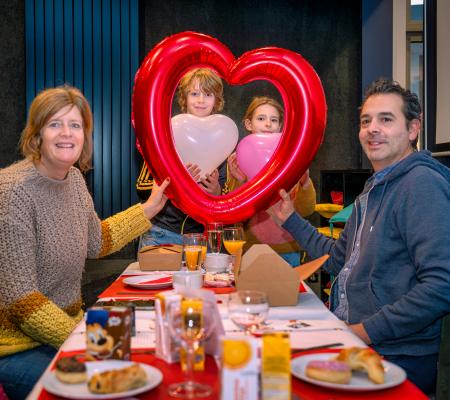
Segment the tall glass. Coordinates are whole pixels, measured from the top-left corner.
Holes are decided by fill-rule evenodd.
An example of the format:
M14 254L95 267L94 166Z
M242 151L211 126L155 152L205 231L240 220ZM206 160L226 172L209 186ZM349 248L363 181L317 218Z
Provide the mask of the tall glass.
M238 225L236 226L228 227L224 228L223 235L223 242L224 246L228 252L232 255L233 259L233 263L235 278L239 275L243 247L245 243L245 237L242 225Z
M185 263L188 270L193 271L199 269L202 265L206 256L206 248L207 250L206 240L203 234L199 233L190 233L183 235L183 259Z
M208 223L207 228L207 230L208 244L211 252L216 254L220 253L222 244L223 226L223 224L214 222L215 223Z
M239 328L244 329L245 334L250 334L264 322L267 316L269 308L268 301L266 293L252 290L243 290L230 294L228 304L228 311L229 317Z
M212 332L214 325L214 304L204 300L201 303L201 310L195 306L189 306L189 304L198 304L198 299L187 298L180 303L171 303L168 308L169 322L169 330L172 337L175 341L180 342L186 352L185 381L169 385L168 390L169 395L174 397L191 399L205 397L209 396L212 392L211 386L194 381L193 364L194 366L195 351L198 347L200 342L208 337Z

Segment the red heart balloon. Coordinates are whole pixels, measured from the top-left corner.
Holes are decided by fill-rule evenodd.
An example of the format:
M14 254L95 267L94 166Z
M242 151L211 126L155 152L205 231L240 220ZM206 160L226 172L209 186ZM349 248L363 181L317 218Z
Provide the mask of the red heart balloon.
M257 211L264 209L279 199L278 192L281 188L292 188L306 170L313 159L322 141L326 122L326 101L320 80L310 64L299 54L285 49L270 47L249 51L236 60L229 49L219 41L206 35L193 32L184 32L166 38L152 49L140 67L135 82L132 103L135 129L144 157L158 183L170 175L172 181L166 193L174 204L197 221L204 223L216 221L232 223L248 219ZM205 192L195 182L182 163L175 148L170 125L172 100L179 81L187 71L201 67L211 68L230 84L240 85L257 80L268 80L280 91L285 107L285 121L281 142L271 160L254 178L234 192L224 196L214 196Z

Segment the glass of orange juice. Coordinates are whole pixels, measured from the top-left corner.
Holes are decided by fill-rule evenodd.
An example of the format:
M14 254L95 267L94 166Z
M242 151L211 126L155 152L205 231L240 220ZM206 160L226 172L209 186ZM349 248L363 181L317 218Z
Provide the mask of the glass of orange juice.
M197 270L202 266L206 256L206 252L207 248L205 236L201 233L189 233L183 235L183 258L186 264L187 269L191 271Z
M239 274L240 267L243 247L245 243L245 237L242 225L233 226L224 228L223 233L223 243L226 250L232 255L233 259L234 272L236 276Z

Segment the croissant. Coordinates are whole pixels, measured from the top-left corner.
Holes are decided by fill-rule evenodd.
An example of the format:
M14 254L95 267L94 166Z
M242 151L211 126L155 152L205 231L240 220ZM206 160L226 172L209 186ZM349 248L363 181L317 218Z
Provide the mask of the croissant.
M138 388L145 385L147 382L147 377L146 373L139 364L134 364L130 366L122 369L114 370L110 370L94 374L90 379L88 383L88 387L91 392L98 394L115 393L127 391Z
M353 370L366 371L370 380L377 384L381 384L385 382L384 369L381 360L381 358L377 353L372 350L367 348L351 347L352 348L343 349L335 359L344 362Z

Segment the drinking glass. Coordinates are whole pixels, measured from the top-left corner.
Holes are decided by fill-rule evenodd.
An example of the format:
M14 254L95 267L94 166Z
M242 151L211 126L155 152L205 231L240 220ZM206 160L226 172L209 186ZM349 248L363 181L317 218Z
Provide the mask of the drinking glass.
M208 243L211 252L216 254L220 253L222 244L223 224L214 222L215 223L208 223L207 227L207 231Z
M228 304L228 309L229 317L240 329L244 329L245 333L249 335L263 323L267 316L269 308L267 296L265 292L250 290L243 290L230 294Z
M206 254L206 240L203 234L199 233L190 233L183 235L183 259L185 262L187 269L191 271L197 270L203 264Z
M245 243L244 231L242 225L235 225L237 226L228 227L224 228L223 233L223 242L224 246L228 252L232 255L235 275L239 274L240 267L243 247Z
M189 301L200 299L188 298L177 304L173 303L169 304L167 312L170 317L168 325L170 334L173 339L184 347L186 351L185 381L169 385L168 390L169 395L174 397L190 399L209 396L212 392L211 386L194 381L194 375L193 368L195 356L195 351L199 346L200 341L204 340L209 337L214 327L214 304L208 301L202 300L202 311L200 312L198 308L189 306Z

